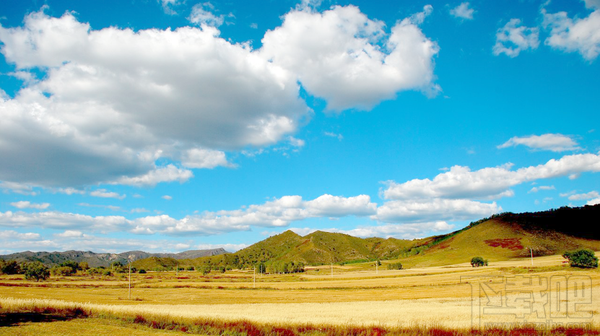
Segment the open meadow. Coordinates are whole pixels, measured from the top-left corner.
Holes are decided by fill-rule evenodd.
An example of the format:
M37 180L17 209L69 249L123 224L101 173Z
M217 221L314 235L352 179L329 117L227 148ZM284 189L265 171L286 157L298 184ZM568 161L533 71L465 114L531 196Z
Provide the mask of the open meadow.
M55 327L66 335L81 335L77 330L104 330L89 334L129 334L133 335L160 334L172 329L203 334L220 334L214 330L230 328L233 334L252 334L247 327L231 327L242 320L259 329L259 334L286 334L277 330L293 327L292 333L317 334L377 334L377 330L399 334L407 330L427 334L432 330L445 331L451 330L490 329L493 324L502 328L537 324L547 329L570 326L586 329L600 324L600 305L594 299L600 297L600 273L596 270L582 270L565 265L561 256L536 257L532 267L530 259L517 259L492 263L487 267L472 268L468 263L456 265L398 270L376 269L370 264L310 267L302 274L271 275L255 274L251 271L233 271L204 274L195 271L153 272L132 275L131 299L127 275L54 277L42 282L25 281L20 275L0 276L0 304L5 326L0 328L0 335L38 335ZM42 313L50 322L36 322L35 318L18 315L33 312ZM199 329L200 324L212 325L215 329Z

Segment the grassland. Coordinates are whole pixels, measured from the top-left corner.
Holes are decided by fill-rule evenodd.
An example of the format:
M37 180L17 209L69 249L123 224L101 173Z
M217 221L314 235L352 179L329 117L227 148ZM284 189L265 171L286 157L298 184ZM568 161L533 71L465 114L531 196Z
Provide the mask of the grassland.
M234 271L204 275L199 272L152 272L145 274L135 274L132 280L133 287L130 300L127 277L88 276L54 277L44 282L28 282L18 275L0 276L0 314L34 313L50 316L62 311L80 311L78 318L59 318L46 322L23 321L0 328L0 334L44 335L40 330L66 330L63 335L70 335L68 330L100 330L89 334L121 334L140 335L165 333L168 328L203 334L220 334L216 330L227 330L233 335L253 334L248 330L256 327L257 335L264 334L296 334L377 334L379 329L382 334L417 334L430 335L431 331L469 334L474 322L499 322L516 323L523 320L517 317L483 314L473 311L473 303L480 299L481 293L473 295L474 283L483 281L495 285L499 278L535 275L541 278L577 276L590 279L592 297L600 298L600 273L596 270L581 270L568 267L560 256L535 257L533 268L529 259L518 259L495 262L484 268L473 268L467 263L444 266L417 268L391 271L382 266L376 271L373 263L354 264L334 267L332 276L330 266L311 267L305 274L285 275L256 275L256 283L252 271ZM582 297L579 302L592 310L592 319L574 320L566 315L554 316L552 321L578 321L600 326L600 305L588 302ZM497 335L510 331L498 328ZM572 287L562 288L562 292L573 291ZM492 301L500 299L498 295L491 295ZM507 295L504 300L519 300ZM553 300L561 301L558 293ZM581 329L588 334L596 332Z

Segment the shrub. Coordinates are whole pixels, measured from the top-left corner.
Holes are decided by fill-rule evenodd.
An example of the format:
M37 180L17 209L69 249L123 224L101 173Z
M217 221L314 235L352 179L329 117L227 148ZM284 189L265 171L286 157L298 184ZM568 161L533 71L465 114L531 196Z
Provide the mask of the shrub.
M24 273L25 275L25 279L30 280L40 281L41 280L45 280L50 276L50 272L46 266L39 262L34 262L25 265Z
M15 260L9 261L7 261L0 259L0 274L5 274L9 275L13 274L17 274L21 272L21 269L19 265Z
M50 271L53 276L69 276L74 274L75 273L75 269L74 271L73 268L66 266L56 266L52 268L51 267Z
M588 249L581 249L576 251L566 252L562 256L569 261L571 267L590 268L598 268L598 258L596 257L594 252Z
M488 266L488 261L483 259L482 257L476 256L478 257L474 257L471 259L471 263L472 267Z
M401 270L403 266L402 265L399 261L398 263L389 263L387 266L388 270Z
M140 274L146 274L147 273L145 269L141 269L137 272Z

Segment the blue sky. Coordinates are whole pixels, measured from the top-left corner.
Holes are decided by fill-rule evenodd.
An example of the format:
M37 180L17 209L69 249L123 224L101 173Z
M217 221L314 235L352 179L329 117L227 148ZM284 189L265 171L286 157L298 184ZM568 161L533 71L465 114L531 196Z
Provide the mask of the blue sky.
M289 228L303 235L318 229L367 237L415 238L447 233L494 213L533 211L600 203L600 122L599 106L600 1L408 1L216 1L206 2L167 0L82 2L78 1L0 1L0 252L69 250L174 252L223 246L232 252Z

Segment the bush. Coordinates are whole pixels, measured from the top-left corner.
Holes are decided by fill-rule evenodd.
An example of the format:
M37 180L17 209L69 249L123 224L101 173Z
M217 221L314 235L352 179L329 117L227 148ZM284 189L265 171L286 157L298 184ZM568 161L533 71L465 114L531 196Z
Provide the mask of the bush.
M75 272L76 271L72 268L67 266L56 266L52 268L51 267L50 271L53 276L69 276L74 274Z
M389 263L387 266L388 270L401 270L403 266L402 265L399 261L398 263Z
M471 259L471 263L472 267L488 266L488 261L483 259L482 257L476 256L478 257L474 257Z
M566 252L562 256L569 261L571 267L590 268L598 268L598 258L596 257L594 252L588 249L581 249L576 251Z
M0 259L0 274L5 274L9 275L13 274L17 274L21 272L21 269L18 263L14 260L10 261L6 261L2 259Z
M137 272L140 274L146 274L147 273L145 269L141 269Z
M50 276L50 272L46 266L39 262L34 262L25 265L24 273L25 275L25 279L30 280L40 281L41 280L45 280Z

